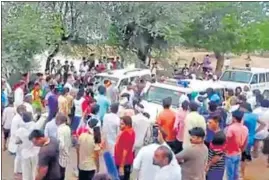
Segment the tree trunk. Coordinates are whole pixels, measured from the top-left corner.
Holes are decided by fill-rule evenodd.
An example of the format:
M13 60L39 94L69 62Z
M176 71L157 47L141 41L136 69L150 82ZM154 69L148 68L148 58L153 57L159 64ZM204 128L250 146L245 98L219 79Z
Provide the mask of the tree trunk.
M215 56L217 60L216 68L215 72L218 74L221 73L224 65L224 54L223 53L215 52L214 51L215 55Z
M53 51L48 57L46 61L45 71L46 71L50 70L50 67L51 61L55 55L59 52L59 45L58 43Z

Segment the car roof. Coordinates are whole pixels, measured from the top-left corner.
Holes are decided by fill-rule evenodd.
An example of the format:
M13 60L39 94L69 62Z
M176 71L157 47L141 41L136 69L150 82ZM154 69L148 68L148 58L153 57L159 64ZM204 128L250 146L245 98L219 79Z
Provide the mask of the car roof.
M167 79L166 81L162 83L158 82L152 84L152 86L157 87L168 89L169 89L186 93L190 93L196 91L200 92L205 91L209 88L218 89L224 89L225 87L220 83L211 81L195 80L188 79L182 80L181 81L189 82L189 83L188 87L185 87L178 85L178 80L174 79Z
M258 73L262 73L269 72L269 69L267 68L259 68L255 67L247 68L243 67L245 68L236 67L234 67L225 71L241 71L245 72Z
M133 69L124 69L108 71L109 72L98 73L97 76L105 76L117 78L125 78L137 76L140 76L149 74L150 75L151 73L149 69L142 69L137 68Z

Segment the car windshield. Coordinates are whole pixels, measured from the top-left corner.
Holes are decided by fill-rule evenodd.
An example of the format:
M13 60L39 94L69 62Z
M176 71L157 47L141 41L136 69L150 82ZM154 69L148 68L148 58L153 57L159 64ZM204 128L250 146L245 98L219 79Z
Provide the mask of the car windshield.
M153 102L157 104L162 105L162 100L168 97L171 97L172 99L172 105L173 107L177 107L179 103L179 91L172 90L170 89L166 89L164 88L151 86L147 92L144 97L144 101L145 100L149 102Z
M118 78L106 76L100 76L96 75L95 77L94 75L94 81L97 85L98 84L102 83L103 84L105 80L109 80L113 83L111 84L117 85L117 84L119 80Z
M250 83L251 77L252 77L252 73L251 72L239 71L225 71L220 79L222 81L228 81L242 83Z

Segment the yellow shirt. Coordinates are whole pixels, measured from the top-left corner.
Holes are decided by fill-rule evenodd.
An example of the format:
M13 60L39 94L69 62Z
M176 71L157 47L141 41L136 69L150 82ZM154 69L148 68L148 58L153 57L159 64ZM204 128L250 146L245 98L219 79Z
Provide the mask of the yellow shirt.
M72 113L71 112L71 110L73 103L73 96L72 96L69 94L65 97L68 103L68 114Z
M64 115L68 116L68 111L69 113L68 106L68 102L66 98L64 96L60 95L58 98L58 106L59 112L63 113Z
M79 137L78 141L79 147L79 169L85 171L96 170L95 157L94 159L95 153L95 151L99 151L100 150L100 146L95 144L93 135L88 133L82 133Z
M206 121L204 117L197 112L191 112L186 116L185 120L184 135L183 143L183 147L184 149L190 146L191 145L189 131L190 130L195 127L201 127L206 133Z

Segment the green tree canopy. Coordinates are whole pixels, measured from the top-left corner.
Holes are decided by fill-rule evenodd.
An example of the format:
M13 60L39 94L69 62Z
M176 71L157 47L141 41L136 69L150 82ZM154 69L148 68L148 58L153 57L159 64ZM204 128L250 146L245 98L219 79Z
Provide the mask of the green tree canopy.
M224 54L232 52L235 53L252 52L261 48L266 49L266 37L262 34L266 33L266 25L268 21L264 7L265 5L257 2L253 3L229 2L209 2L211 3L206 3L202 10L203 12L200 17L189 23L187 27L181 35L185 40L184 46L190 47L203 48L214 52L216 57L218 60L216 70L221 71L224 61Z
M52 15L44 16L32 6L28 5L25 5L11 13L9 18L3 23L2 40L2 50L3 54L2 61L4 69L3 75L7 75L12 72L8 71L11 70L19 71L23 72L33 70L37 67L38 64L34 63L32 59L34 55L39 53L49 47L49 44L59 41L60 39L61 30L58 25L58 18Z

